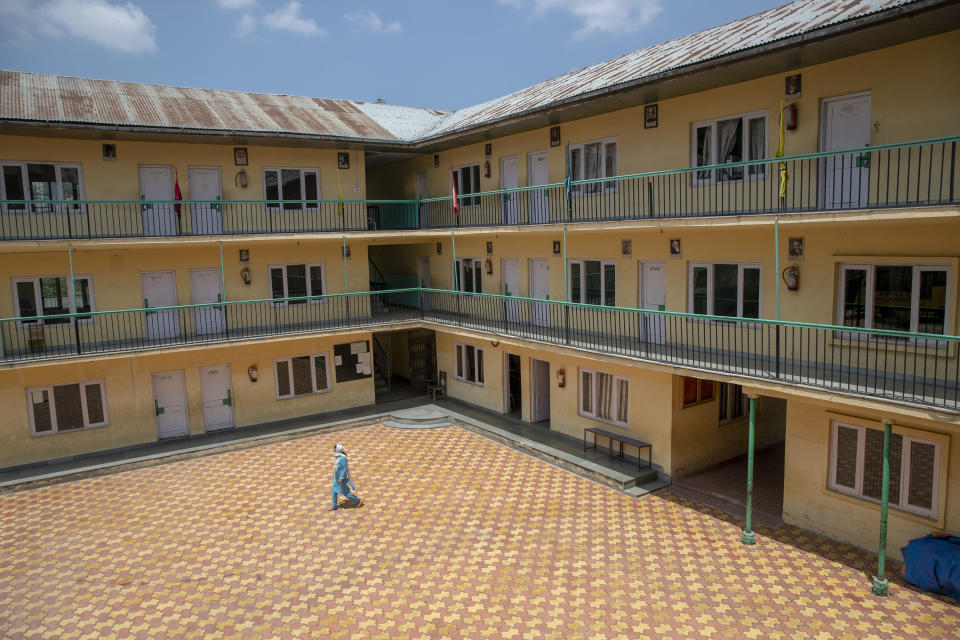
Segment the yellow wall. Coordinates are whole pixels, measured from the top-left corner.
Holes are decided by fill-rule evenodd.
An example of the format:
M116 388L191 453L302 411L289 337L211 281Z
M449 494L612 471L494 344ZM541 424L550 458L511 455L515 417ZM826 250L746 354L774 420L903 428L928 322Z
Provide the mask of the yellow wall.
M785 466L783 520L789 523L874 552L879 536L880 510L877 504L828 490L831 419L843 418L852 423L881 428L882 415L865 411L856 416L830 413L831 406L790 399L788 403ZM956 446L956 430L936 421L897 421L893 411L895 430L914 429L922 431L916 435L944 439L945 447L940 471L942 480L940 518L936 521L910 514L893 508L889 509L887 551L893 558L903 559L899 549L911 539L938 530L960 533L960 447Z

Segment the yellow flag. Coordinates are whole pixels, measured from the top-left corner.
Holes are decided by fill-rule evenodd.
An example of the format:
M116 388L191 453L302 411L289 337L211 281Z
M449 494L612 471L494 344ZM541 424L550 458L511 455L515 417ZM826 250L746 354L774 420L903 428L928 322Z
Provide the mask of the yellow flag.
M778 166L779 168L779 197L782 201L786 196L786 189L789 178L787 170L787 166L785 162L780 162ZM776 157L784 157L784 138L785 134L783 114L784 110L783 102L781 98L780 105L779 132L779 138Z
M342 217L344 213L344 205L342 201L342 193L339 166L337 172L338 184L338 188L337 197L339 202L338 203L337 212L338 210L338 216Z

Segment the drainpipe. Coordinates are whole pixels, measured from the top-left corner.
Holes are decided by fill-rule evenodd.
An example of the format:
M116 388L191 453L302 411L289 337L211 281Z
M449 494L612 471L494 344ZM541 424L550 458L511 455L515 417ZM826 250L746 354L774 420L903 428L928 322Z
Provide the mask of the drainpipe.
M776 295L776 319L778 323L775 327L775 375L778 380L780 376L780 349L781 327L779 323L781 319L781 276L779 246L779 215L775 219L774 233L775 237L775 273Z
M569 294L567 251L567 226L563 227L563 263L562 267L564 274L564 301L570 303ZM565 331L565 341L569 345L569 314L570 310L569 305L564 305L565 319L564 325ZM601 272L601 278L604 276Z
M457 315L458 321L463 322L460 316L461 310L461 297L459 293L458 285L459 271L457 263L455 241L455 234L451 230L452 253L454 270L452 288L455 292L455 296L457 304Z
M888 581L885 576L889 495L890 471L890 453L892 434L892 419L883 419L884 429L882 479L880 537L878 555L878 575L873 578L872 594L879 596L888 596Z
M219 302L226 302L225 275L223 253L223 242L219 241L219 251L221 275L221 293L218 297ZM227 320L227 309L224 305L219 308L223 312L224 327L224 331L227 336L229 336L229 328Z
M346 246L346 238L344 234L342 237L342 249L344 272L344 294L348 293L349 289L348 284L347 255ZM350 313L349 304L350 300L349 296L344 296L344 300L347 318L350 319Z
M74 268L72 254L72 245L68 242L68 255L70 274L68 289L68 293L73 316L71 319L74 327L76 352L80 356L81 350L79 328L79 321L76 314L75 279Z
M748 453L747 478L746 516L745 529L742 533L742 543L746 545L756 545L756 538L755 534L752 530L752 502L754 459L755 437L755 425L757 394L748 394L749 400Z

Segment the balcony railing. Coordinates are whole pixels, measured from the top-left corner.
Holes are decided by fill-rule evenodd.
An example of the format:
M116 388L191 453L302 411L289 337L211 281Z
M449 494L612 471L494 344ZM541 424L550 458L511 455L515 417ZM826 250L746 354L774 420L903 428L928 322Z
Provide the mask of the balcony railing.
M411 287L405 289L320 296L98 312L0 320L4 362L10 362L162 348L296 334L392 325L409 320L526 339L689 369L823 389L839 393L926 406L960 412L960 361L957 336L902 332L816 324L653 311Z
M957 165L958 136L913 142L644 173L571 182L570 189L559 183L460 195L458 214L454 212L451 196L418 200L176 201L0 200L0 240L198 236L337 232L400 229L428 229L622 220L662 219L711 216L891 208L957 204L960 200L960 169ZM781 172L786 177L781 198Z

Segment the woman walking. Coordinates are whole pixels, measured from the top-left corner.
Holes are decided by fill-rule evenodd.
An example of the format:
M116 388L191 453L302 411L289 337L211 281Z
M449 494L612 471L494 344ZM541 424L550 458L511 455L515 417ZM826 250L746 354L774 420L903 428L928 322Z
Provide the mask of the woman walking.
M349 500L353 502L355 507L359 507L364 504L362 499L351 492L351 488L355 491L356 489L350 477L346 453L342 445L338 443L334 448L335 456L334 473L332 489L332 510L338 509L338 495L342 495Z

